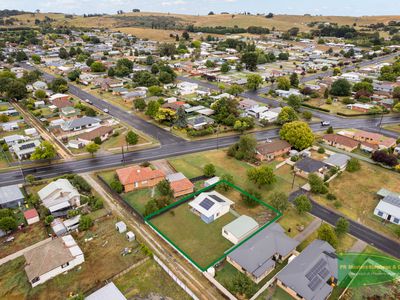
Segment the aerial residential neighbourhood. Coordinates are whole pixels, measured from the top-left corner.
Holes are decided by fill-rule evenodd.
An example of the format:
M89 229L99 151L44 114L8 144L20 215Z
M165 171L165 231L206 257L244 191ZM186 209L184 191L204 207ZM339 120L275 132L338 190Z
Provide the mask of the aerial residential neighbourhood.
M49 1L5 0L0 3L0 299L137 300L186 299L203 300L301 300L400 299L400 82L400 10L396 0L334 1L265 1L104 1Z

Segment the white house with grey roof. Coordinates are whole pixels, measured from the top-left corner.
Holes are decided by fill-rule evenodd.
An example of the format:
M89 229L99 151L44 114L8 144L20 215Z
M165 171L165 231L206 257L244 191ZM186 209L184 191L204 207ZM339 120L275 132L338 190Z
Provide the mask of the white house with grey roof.
M30 140L25 142L19 143L14 144L10 149L15 155L19 160L29 159L31 155L40 144L40 140L34 139L36 140Z
M84 116L84 117L67 121L61 125L62 130L67 131L77 131L89 128L100 126L101 119L85 116Z
M253 233L259 228L259 224L251 217L245 215L241 215L241 216L226 225L222 229L222 235L227 239L234 244L237 244L246 238Z
M198 214L204 222L208 224L219 218L229 212L231 206L234 202L219 193L215 191L210 192L204 192L198 195L194 200L189 203L189 205L194 213Z
M377 192L378 196L383 196L374 210L374 215L375 215L383 219L395 224L400 225L400 194L389 191L385 189L381 189L378 193Z
M307 247L293 260L283 269L277 274L277 285L287 292L291 296L296 299L315 300L324 300L328 298L337 282L338 274L338 260L333 247L325 241L319 240L315 240Z
M121 292L115 285L113 282L108 283L108 284L94 292L85 298L85 300L126 300L126 298Z
M333 154L323 161L326 164L333 167L336 167L343 171L346 167L349 160L351 159L350 156L344 154L336 153L334 154Z
M11 185L9 186L4 186L0 187L0 207L3 208L11 208L21 206L24 202L24 196L21 191L18 185Z
M227 256L227 261L240 271L249 276L254 282L258 283L266 277L275 267L276 262L286 260L294 251L299 243L299 242L287 236L284 229L278 223L273 223L259 232L233 251Z
M57 217L66 215L68 210L75 206L80 206L80 195L78 191L72 185L67 179L59 179L52 182L38 192L38 195L44 206L49 209L49 210L52 215Z

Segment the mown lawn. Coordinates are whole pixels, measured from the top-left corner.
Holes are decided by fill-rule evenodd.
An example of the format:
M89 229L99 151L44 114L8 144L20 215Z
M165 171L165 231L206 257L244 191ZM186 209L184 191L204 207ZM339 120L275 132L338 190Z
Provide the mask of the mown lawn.
M373 165L365 162L361 162L361 170L353 173L345 172L330 182L329 187L330 193L333 193L342 204L337 210L341 213L350 218L375 230L394 238L397 238L394 232L395 224L383 224L381 219L373 215L374 210L379 201L376 194L380 188L385 188L393 192L400 193L400 174L387 170L379 166ZM327 206L332 209L336 209L333 204L334 201L328 201L324 196L314 196L315 199L322 204Z
M160 266L153 260L150 260L135 268L124 275L116 279L114 282L127 299L145 299L157 296L161 298L177 299L191 299L186 292L184 292Z
M190 257L201 267L206 267L224 254L224 253L234 245L222 236L222 227L235 219L234 214L228 213L207 225L200 217L191 212L187 203L181 205L152 219L151 222L178 247Z
M132 207L139 211L143 216L145 212L145 207L151 198L151 189L140 189L142 190L138 190L122 194L122 198Z

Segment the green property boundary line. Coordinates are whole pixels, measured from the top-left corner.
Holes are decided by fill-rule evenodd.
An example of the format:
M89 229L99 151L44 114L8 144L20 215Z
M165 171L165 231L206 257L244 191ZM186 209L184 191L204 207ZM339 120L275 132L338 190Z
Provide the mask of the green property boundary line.
M271 224L279 219L283 214L275 208L266 203L250 194L239 187L225 180L221 180L216 183L191 194L178 201L159 210L155 212L144 218L145 222L158 234L172 246L191 263L197 268L203 272L210 268L223 259L240 246L246 242ZM230 248L222 255L211 263L205 267L200 266L197 262L184 251L177 245L165 234L155 225L150 220L160 215L171 209L180 205L200 194L214 188L220 184L226 184L243 194L249 197L263 206L271 210L277 214L273 219L269 221L245 239L239 243Z

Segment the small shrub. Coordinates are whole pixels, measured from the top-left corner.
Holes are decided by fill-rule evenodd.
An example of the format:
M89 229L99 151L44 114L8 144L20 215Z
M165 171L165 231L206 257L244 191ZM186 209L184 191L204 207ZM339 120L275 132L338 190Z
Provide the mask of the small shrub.
M323 147L319 147L318 151L317 152L321 154L324 154L325 153L325 149Z
M342 204L341 201L337 200L333 203L333 204L336 209L340 208L341 206L342 208Z
M327 200L332 201L336 200L337 198L334 194L330 193L329 192L326 196Z

